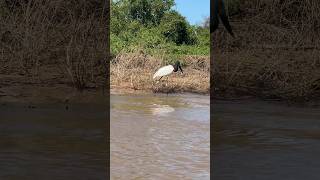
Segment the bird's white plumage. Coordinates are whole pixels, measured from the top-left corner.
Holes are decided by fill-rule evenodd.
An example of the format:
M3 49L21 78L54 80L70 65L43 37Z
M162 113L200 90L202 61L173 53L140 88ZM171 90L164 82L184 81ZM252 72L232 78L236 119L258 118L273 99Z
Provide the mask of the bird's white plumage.
M160 78L160 77L168 75L172 73L174 69L175 68L171 65L167 65L167 66L162 67L153 75L153 79Z

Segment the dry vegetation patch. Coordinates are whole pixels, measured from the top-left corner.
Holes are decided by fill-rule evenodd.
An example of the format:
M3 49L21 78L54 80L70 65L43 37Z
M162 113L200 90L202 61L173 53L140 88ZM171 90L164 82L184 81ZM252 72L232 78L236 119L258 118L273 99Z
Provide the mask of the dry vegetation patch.
M226 97L253 96L265 99L274 99L294 101L308 101L320 98L320 2L316 0L274 0L270 1L264 0L246 0L240 3L238 11L231 16L231 22L237 38L230 37L224 29L220 28L216 33L211 35L212 41L212 88L216 97Z
M0 0L0 73L3 75L18 75L24 78L22 84L27 82L42 85L56 80L56 83L67 82L80 90L90 87L95 87L102 86L105 81L107 73L107 66L106 59L108 55L108 36L107 15L108 7L107 1L83 0L68 1L58 0L26 0L22 1L14 0L10 1Z
M186 56L180 60L184 66L182 67L184 71L183 75L180 71L179 71L168 76L168 78L162 78L160 82L153 81L152 77L156 70L163 66L167 65L162 59L139 52L135 53L121 53L114 58L111 62L110 68L111 70L111 87L116 89L119 88L157 92L171 93L174 92L186 92L205 93L209 93L209 70L210 68L209 57L205 56Z

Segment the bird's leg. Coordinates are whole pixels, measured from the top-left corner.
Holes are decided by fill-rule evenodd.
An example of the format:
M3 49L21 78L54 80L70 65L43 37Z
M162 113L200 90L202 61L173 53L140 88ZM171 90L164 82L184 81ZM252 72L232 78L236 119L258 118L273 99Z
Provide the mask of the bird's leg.
M160 83L160 81L163 76L161 76L157 81L156 79L156 84Z
M168 79L169 77L167 75L166 83L166 87L168 87ZM167 97L169 92L167 88L166 91Z
M167 75L166 86L167 88L168 85L168 77Z

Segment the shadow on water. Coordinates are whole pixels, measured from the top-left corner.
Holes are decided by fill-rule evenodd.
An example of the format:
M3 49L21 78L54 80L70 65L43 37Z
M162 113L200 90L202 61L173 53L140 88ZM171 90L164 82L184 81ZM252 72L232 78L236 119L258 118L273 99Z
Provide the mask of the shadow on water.
M320 108L289 107L285 105L263 102L254 101L250 102L243 101L233 102L215 101L212 114L214 131L213 132L213 178L218 180L257 179L261 180L266 179L286 179L290 180L301 179L320 179L319 169L320 165Z
M204 179L209 179L209 145L210 141L209 136L210 131L209 128L209 96L188 95L161 95L125 96L113 95L111 98L111 137L111 178L114 179Z
M79 180L92 179L106 179L106 161L107 157L106 140L106 111L105 106L92 104L71 104L67 111L64 105L48 105L42 104L30 109L24 104L9 104L1 106L0 111L0 179L75 179Z

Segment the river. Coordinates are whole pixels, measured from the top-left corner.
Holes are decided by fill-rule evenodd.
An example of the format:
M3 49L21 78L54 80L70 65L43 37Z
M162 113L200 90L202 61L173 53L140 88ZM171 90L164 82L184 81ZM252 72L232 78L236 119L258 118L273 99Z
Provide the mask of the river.
M64 104L34 104L31 106L25 103L8 103L0 105L0 179L19 179L32 180L36 179L57 180L73 179L82 180L94 179L98 180L107 178L107 153L106 108L104 104L70 104L67 110Z
M267 180L271 179L292 180L299 180L303 179L314 180L320 179L320 107L304 107L290 106L280 103L256 101L215 101L213 104L212 122L213 128L213 142L211 146L213 151L213 178L216 180L242 180L246 179L255 180Z
M205 96L190 94L180 94L172 95L160 94L152 95L111 95L111 127L110 132L111 150L111 179L187 179L209 179L210 173L210 127L209 96Z

